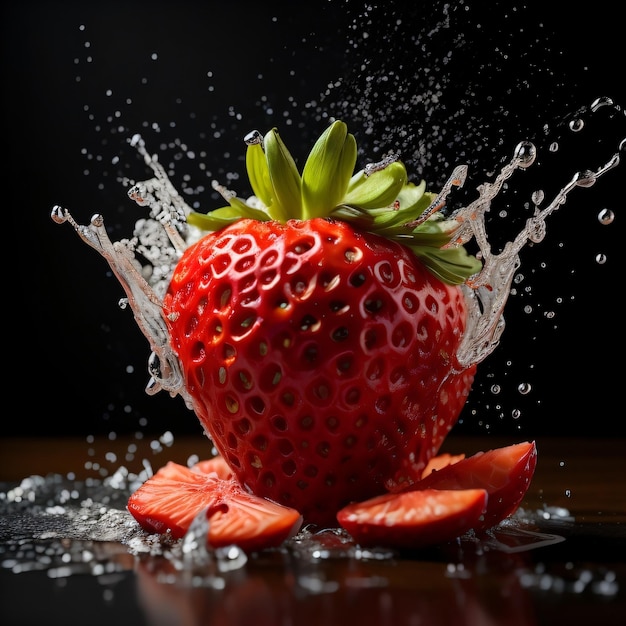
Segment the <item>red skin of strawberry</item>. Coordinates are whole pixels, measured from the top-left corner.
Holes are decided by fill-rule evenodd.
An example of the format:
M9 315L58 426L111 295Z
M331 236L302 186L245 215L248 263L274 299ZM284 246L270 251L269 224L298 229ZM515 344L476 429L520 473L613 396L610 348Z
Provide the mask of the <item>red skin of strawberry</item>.
M480 523L475 526L475 530L485 530L492 527L513 513L517 509L528 489L537 464L537 450L535 442L523 442L483 452L479 452L468 458L464 458L457 461L453 458L451 463L432 472L412 485L412 489L421 490L439 489L445 490L485 489L489 496L487 509Z
M379 545L399 549L417 549L432 545L451 541L478 525L487 507L488 493L483 489L450 490L426 489L417 491L408 491L397 494L384 494L363 502L348 505L339 511L337 517L339 522L361 546L370 546Z
M173 348L178 355L196 415L239 482L253 493L299 510L307 523L336 526L336 514L344 505L414 484L459 417L474 378L475 366L463 370L455 357L466 326L466 305L460 287L447 285L431 274L408 248L377 235L358 231L345 222L317 218L305 221L263 222L244 219L206 236L185 251L175 271L163 304Z

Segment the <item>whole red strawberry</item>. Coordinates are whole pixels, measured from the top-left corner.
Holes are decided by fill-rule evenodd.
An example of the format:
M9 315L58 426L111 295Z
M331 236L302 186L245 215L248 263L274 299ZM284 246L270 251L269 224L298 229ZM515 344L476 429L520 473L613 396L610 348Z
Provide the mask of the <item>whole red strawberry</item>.
M308 524L337 525L336 513L349 502L400 489L417 480L458 418L472 384L475 366L464 370L455 358L466 324L466 305L459 284L481 267L462 247L449 245L451 227L434 209L434 196L407 181L403 164L393 159L353 175L357 144L342 122L334 122L317 141L301 173L276 132L251 136L246 162L255 198L247 201L228 195L229 206L205 215L191 214L188 222L211 231L185 251L176 268L163 303L173 348L177 353L197 417L241 484L255 494L299 510Z

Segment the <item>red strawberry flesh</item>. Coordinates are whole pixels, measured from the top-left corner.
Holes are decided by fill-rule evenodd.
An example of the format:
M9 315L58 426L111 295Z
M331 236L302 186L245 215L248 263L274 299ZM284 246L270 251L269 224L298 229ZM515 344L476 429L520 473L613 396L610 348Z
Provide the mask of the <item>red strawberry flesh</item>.
M431 489L379 496L363 502L349 505L338 512L337 519L359 544L366 546L377 545L402 549L414 549L451 541L473 528L477 525L487 506L488 493L482 489L453 490L449 491Z
M454 455L449 453L443 453L431 458L423 471L421 477L424 478L433 472L441 470L442 468L465 458L465 454L462 453Z
M481 452L435 471L413 485L411 489L464 489L481 488L486 490L489 495L488 507L483 520L475 529L487 529L495 525L510 515L517 509L528 489L537 464L537 451L535 442L524 442L512 445Z
M191 469L173 462L168 462L131 495L128 502L128 510L144 529L149 532L162 534L169 532L173 538L180 538L184 536L196 516L206 508L210 524L207 541L214 548L235 544L247 552L277 546L299 530L302 520L298 511L277 504L244 491L235 480L219 478L212 466L209 473L203 473L199 468Z

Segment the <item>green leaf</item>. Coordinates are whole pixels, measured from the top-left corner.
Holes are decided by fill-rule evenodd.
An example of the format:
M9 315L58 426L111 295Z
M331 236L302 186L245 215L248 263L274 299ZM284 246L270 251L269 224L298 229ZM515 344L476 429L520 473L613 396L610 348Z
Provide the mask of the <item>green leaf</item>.
M211 231L215 231L244 218L254 219L260 221L266 221L271 218L267 213L259 209L252 207L239 198L235 197L230 199L230 205L216 209L207 214L192 212L188 215L187 220L188 223L203 230Z
M408 194L404 194L404 190L407 186L401 191L397 201L400 207L395 210L385 209L372 210L370 211L374 218L374 230L387 233L391 233L398 229L406 232L406 225L416 219L430 204L435 194L428 194L422 193L426 183L422 183L419 187L410 184L414 189ZM407 203L408 199L412 204Z
M274 196L274 192L271 180L267 161L264 150L260 143L248 145L246 153L246 167L248 176L254 195L262 201L266 207L271 207Z
M388 207L394 203L407 181L406 169L401 162L395 161L383 169L374 172L368 176L363 169L353 176L350 180L346 194L343 199L342 204L358 206L367 209L375 209Z
M437 247L437 248L445 246L450 242L452 230L457 226L456 222L447 221L436 216L433 217L421 224L416 228L411 231L411 235L414 245L421 246Z
M352 225L363 230L371 230L374 223L374 218L370 211L368 211L360 207L342 204L339 204L329 215L330 218L348 222Z
M353 135L347 133L347 125L339 120L328 127L316 142L308 157L303 170L302 179L302 195L303 217L308 218L326 216L342 201L355 166L357 155L356 141Z
M428 246L413 246L409 246L418 257L431 272L440 278L443 282L454 285L458 285L464 283L467 279L481 270L482 266L481 262L473 256L467 253L466 249L461 246L442 249Z
M301 193L302 180L294 160L289 151L281 139L276 129L272 129L264 138L265 151L271 183L274 191L273 203L268 208L273 218L281 221L285 221L290 218L301 218L302 214Z
M220 209L217 209L208 214L204 214L195 212L191 212L187 217L187 222L191 225L196 227L202 230L212 232L217 231L224 227L241 219L241 215L228 215L219 213Z
M413 183L407 183L400 191L398 195L398 201L401 209L407 213L414 213L417 218L431 203L436 198L436 194L426 192L426 183L423 179L418 186Z
M327 128L310 151L301 177L294 160L274 128L264 136L263 145L257 142L258 134L248 143L246 166L253 192L258 201L250 204L218 186L219 191L229 204L206 215L193 212L188 216L188 223L208 231L214 231L245 217L260 221L275 220L284 223L291 219L310 219L316 217L328 217L350 223L356 229L371 232L397 242L412 250L432 273L448 284L461 284L482 269L482 263L460 246L450 245L458 224L453 220L446 220L434 204L438 196L427 191L424 180L418 185L408 182L405 165L391 157L353 175L357 154L355 137L348 133L346 124L338 120Z

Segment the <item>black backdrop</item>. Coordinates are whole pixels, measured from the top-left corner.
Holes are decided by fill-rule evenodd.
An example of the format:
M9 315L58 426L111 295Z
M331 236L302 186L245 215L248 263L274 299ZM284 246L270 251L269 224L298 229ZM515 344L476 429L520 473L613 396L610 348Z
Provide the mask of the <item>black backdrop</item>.
M149 175L127 140L137 131L170 168L173 180L189 201L207 209L220 205L209 187L213 177L243 192L233 173L244 175L242 137L250 130L277 127L295 155L302 158L331 115L344 118L368 158L396 148L417 179L424 177L434 189L459 162L470 164L469 196L511 154L519 139L531 138L544 147L562 132L563 119L602 95L626 105L619 18L610 2L597 2L578 12L571 8L504 2L364 3L319 0L305 3L251 2L13 2L2 7L3 181L5 267L3 279L5 388L3 434L81 435L132 431L198 433L200 425L178 397L145 395L148 346L128 311L117 307L123 292L99 255L80 241L69 225L58 226L49 218L52 206L59 203L85 224L93 213L103 213L114 238L129 235L138 210L127 198L125 177L141 181ZM623 163L592 188L577 190L549 223L545 241L522 252L521 281L506 308L507 326L500 346L483 364L456 432L512 434L529 437L545 434L593 436L625 433L621 392L623 339L620 260L617 236L622 229L625 170ZM564 144L557 157L545 157L532 184L550 191L564 185L576 170L600 164L625 136L623 116L610 122L606 142L591 128L585 147ZM532 188L513 182L506 207L514 233ZM614 224L602 226L596 216L605 207L616 212ZM519 383L531 383L531 392L520 394ZM595 261L598 252L607 255L604 265Z

